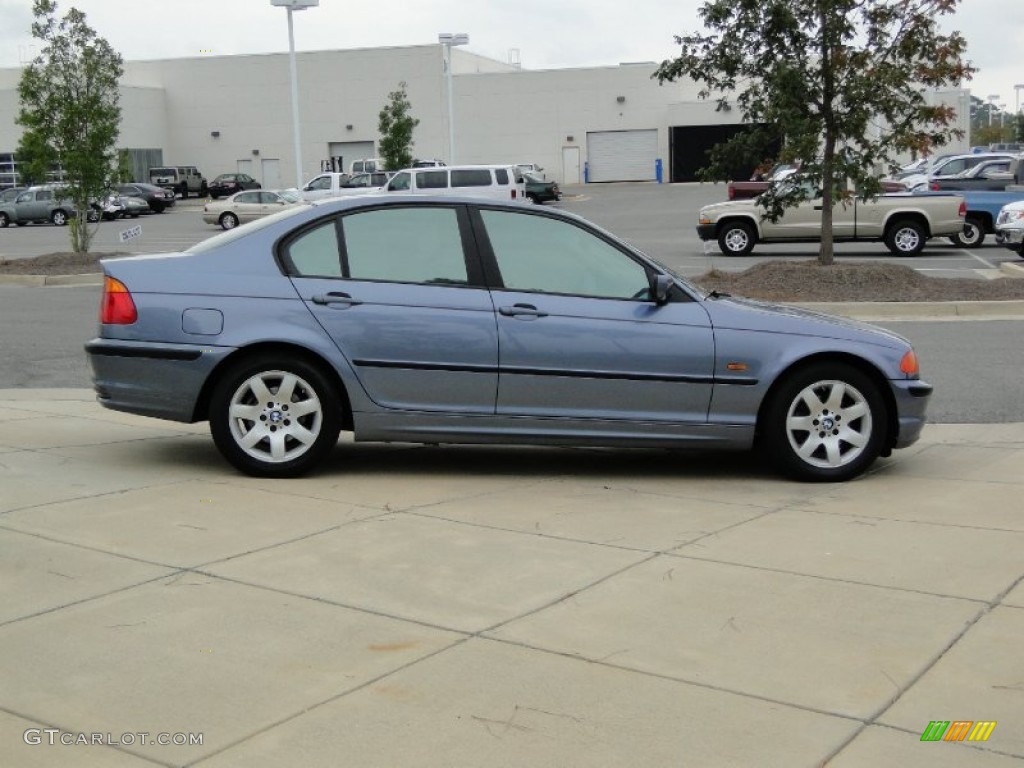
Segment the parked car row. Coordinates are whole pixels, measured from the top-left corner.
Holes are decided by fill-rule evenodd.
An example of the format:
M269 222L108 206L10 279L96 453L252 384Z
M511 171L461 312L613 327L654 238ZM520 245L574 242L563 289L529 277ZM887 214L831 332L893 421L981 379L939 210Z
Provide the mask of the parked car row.
M67 198L61 185L48 184L24 188L14 188L4 191L0 197L0 229L13 224L20 226L36 223L51 223L60 227L76 216L72 201ZM92 201L89 216L89 221L108 220L130 217L135 218L145 213L161 212L175 204L175 197L173 193L150 184L134 182L116 185L104 198Z

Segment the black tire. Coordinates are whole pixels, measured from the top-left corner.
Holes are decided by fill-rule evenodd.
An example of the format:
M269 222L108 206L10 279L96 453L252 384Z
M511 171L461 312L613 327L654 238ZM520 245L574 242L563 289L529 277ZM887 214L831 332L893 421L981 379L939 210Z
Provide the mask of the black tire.
M160 202L151 201L150 204L151 209L156 213L163 213L165 209L165 205Z
M986 235L984 223L980 219L968 217L965 221L964 228L962 232L955 235L950 238L954 244L964 248L972 248L981 246L984 242Z
M219 221L220 226L225 230L235 229L239 224L238 216L231 212L225 212L220 216Z
M10 223L9 215L3 212L0 212L0 228L7 228Z
M751 253L756 243L756 236L753 228L749 223L741 221L730 221L721 226L718 233L718 242L721 252L728 256L745 256Z
M68 216L66 212L61 209L56 209L51 214L50 221L57 226L63 226L67 224Z
M182 183L179 189L179 193L180 193L183 200L188 198L188 188L187 183Z
M540 204L541 202L538 195L531 193L527 193L527 197L531 203L536 204Z
M924 227L917 221L909 219L895 221L889 228L885 236L885 243L890 252L898 256L915 256L921 253L925 245L927 237Z
M212 390L209 415L211 434L215 444L227 461L244 473L260 477L294 477L305 473L323 460L336 444L341 426L341 401L335 388L321 370L303 360L285 357L261 357L242 361L222 375ZM289 419L289 405L293 413L301 405L307 412ZM290 381L292 391L279 401L277 397ZM243 443L249 437L260 438L247 448ZM270 399L267 403L259 399L259 393ZM249 419L244 415L249 408L253 418Z
M767 459L776 464L781 471L799 480L819 482L839 482L854 478L867 469L877 458L884 444L888 422L885 402L875 382L860 370L842 362L821 362L807 365L790 373L773 393L762 414L759 424L759 445Z
M207 196L208 192L208 187L207 185L204 181L201 185L200 190L200 196L204 196L203 197Z

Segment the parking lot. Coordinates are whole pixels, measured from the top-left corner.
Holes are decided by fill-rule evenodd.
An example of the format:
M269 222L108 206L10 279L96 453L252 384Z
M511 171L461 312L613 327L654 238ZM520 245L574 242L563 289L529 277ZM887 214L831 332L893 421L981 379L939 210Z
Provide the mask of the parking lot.
M177 424L103 410L81 379L81 338L93 334L96 288L1 286L5 359L18 370L0 412L0 766L197 766L418 766L677 766L1001 768L1024 767L1024 515L1020 511L1024 423L1003 423L1019 412L1019 376L1012 352L1018 321L950 323L926 336L930 354L965 376L954 412L991 423L929 424L920 443L879 461L866 476L842 485L799 484L779 478L751 454L354 444L344 439L319 471L299 480L257 480L237 474L220 459L203 424ZM808 258L814 246L777 246L740 261L705 252L693 229L697 210L713 190L700 186L596 185L571 190L561 206L592 219L688 274L750 265L758 258ZM184 201L172 213L101 225L97 250L140 252L181 249L219 230L200 222L197 201ZM933 244L913 266L980 279L1011 252L991 246L972 252ZM65 249L67 232L53 226L0 231L0 254L28 256ZM922 742L922 734L934 721L995 723L986 741ZM840 255L892 260L883 245L839 246ZM37 367L26 363L29 346L56 350ZM142 222L143 235L121 246L117 233ZM1001 388L976 371L1003 366ZM999 392L990 408L980 391Z
M554 205L579 214L604 227L686 276L696 276L711 269L742 270L764 259L810 259L818 253L816 244L758 246L752 256L739 259L721 256L716 243L703 243L695 234L699 207L725 199L725 184L680 184L664 185L637 183L633 184L595 184L565 187L563 201ZM93 248L97 252L138 254L182 250L222 230L202 221L200 213L204 200L189 198L164 213L100 224ZM907 264L929 275L986 279L997 275L1000 262L1021 260L1015 253L996 245L991 237L982 247L970 250L959 248L944 239L933 239L920 256L909 260L892 256L882 243L841 243L836 246L837 257ZM67 230L45 226L10 227L0 232L0 258L18 258L68 250ZM141 224L142 235L122 243L119 234Z

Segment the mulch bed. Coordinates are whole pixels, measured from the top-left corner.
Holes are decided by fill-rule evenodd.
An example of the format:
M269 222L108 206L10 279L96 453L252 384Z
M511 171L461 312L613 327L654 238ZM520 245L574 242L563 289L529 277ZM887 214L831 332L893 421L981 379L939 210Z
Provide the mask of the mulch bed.
M808 302L877 301L883 302L1013 300L1024 300L1024 279L1002 278L993 280L965 278L942 278L926 276L905 265L845 262L823 267L813 260L796 262L771 261L758 264L740 273L712 270L693 281L706 289L764 300Z

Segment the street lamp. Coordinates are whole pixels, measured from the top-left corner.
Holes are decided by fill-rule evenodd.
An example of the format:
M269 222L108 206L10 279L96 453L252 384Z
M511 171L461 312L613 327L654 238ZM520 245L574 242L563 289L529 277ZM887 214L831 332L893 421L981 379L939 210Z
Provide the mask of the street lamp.
M445 47L445 62L448 116L448 133L449 145L448 162L454 165L455 159L454 124L453 109L452 76L452 47L469 44L469 36L465 33L440 33L437 40Z
M294 152L296 175L296 187L301 189L303 182L302 173L299 110L298 103L297 72L293 28L293 11L302 10L318 6L320 0L271 0L271 6L285 7L287 11L289 46L291 91L293 126Z
M1015 111L1018 115L1021 111L1020 102L1020 91L1024 89L1024 84L1017 84L1013 86L1015 91L1016 99L1016 107Z
M1000 97L998 94L988 95L988 101L990 102L988 111L989 113L989 127L992 127L993 117L993 108L995 107L995 103Z

